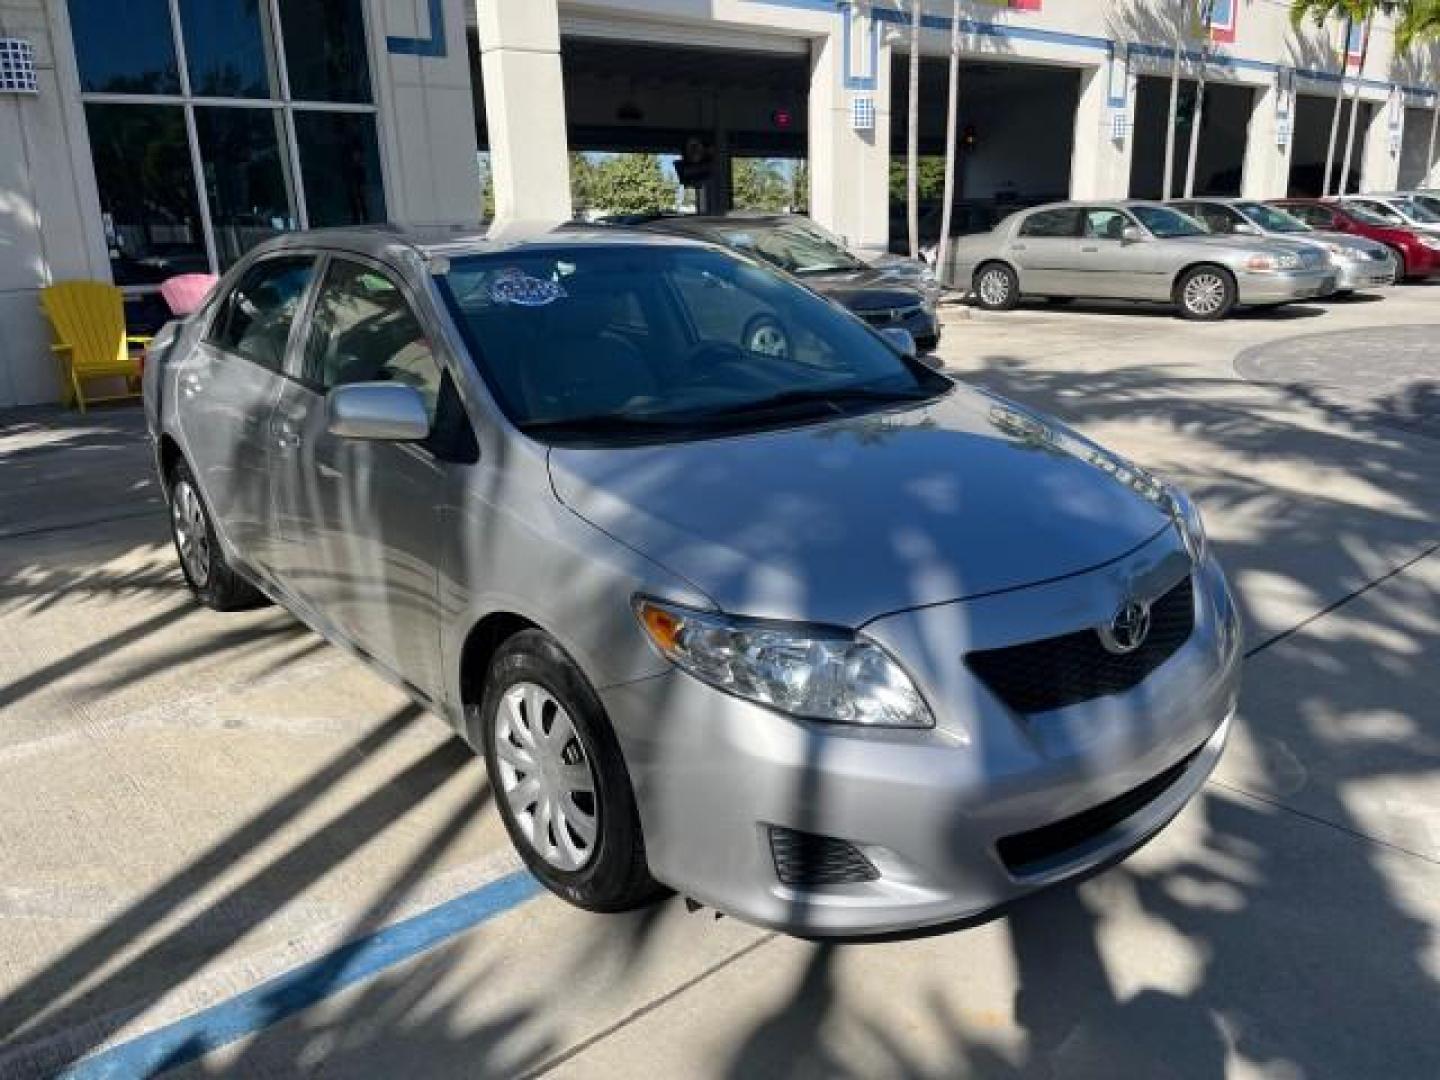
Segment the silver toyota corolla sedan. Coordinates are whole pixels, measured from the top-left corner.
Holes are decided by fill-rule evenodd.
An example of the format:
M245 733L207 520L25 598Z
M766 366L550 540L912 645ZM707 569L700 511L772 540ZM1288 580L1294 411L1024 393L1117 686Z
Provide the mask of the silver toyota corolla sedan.
M664 885L753 922L817 936L895 931L963 918L1119 857L1162 827L1200 787L1222 751L1235 705L1242 642L1235 607L1194 505L1181 492L1051 420L938 373L837 305L745 257L694 241L612 228L465 235L377 230L293 235L264 244L228 273L202 311L160 335L145 371L145 402L183 574L200 601L221 610L273 599L443 716L483 755L504 823L529 868L556 893L589 909L618 910L650 901ZM782 324L795 347L785 358L746 349L743 326L757 307Z
M1099 298L1172 303L1183 317L1198 320L1221 320L1238 305L1276 305L1333 293L1336 278L1325 253L1311 246L1254 237L1213 236L1196 220L1160 203L1137 201L1050 204L1012 214L988 233L958 239L945 280L953 287L971 289L980 308L1008 311L1028 295L1048 299Z
M1282 209L1254 200L1231 198L1205 198L1190 200L1176 200L1169 204L1200 221L1212 234L1233 236L1260 236L1311 245L1325 252L1336 275L1336 295L1348 293L1361 288L1394 285L1398 270L1394 254L1383 244L1358 236L1339 232L1319 231Z

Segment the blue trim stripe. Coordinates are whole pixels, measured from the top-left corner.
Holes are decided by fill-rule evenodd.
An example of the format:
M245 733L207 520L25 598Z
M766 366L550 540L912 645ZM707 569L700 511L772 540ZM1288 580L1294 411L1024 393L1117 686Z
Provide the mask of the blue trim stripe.
M443 6L444 0L429 0L430 37L426 38L413 38L393 36L387 37L387 49L391 54L414 55L429 58L439 58L447 56L446 30Z
M495 918L535 897L543 887L523 870L497 880L424 913L347 944L330 953L208 1009L81 1060L61 1075L68 1080L91 1080L148 1077L193 1060L302 1011L347 988L430 949L456 935Z

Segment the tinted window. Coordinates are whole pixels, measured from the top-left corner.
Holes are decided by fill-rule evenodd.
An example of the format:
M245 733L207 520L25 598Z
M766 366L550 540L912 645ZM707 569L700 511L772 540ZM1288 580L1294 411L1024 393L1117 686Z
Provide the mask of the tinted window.
M272 37L268 24L268 4L254 0L180 0L180 12L192 93L201 96L224 97L278 97L268 45Z
M1032 214L1023 221L1020 227L1019 236L1030 237L1071 238L1078 235L1081 227L1081 210L1066 208L1039 212Z
M716 232L727 245L757 256L798 276L855 269L863 265L837 242L798 222L754 222L716 228Z
M374 116L344 112L297 112L293 114L310 227L334 227L380 222L387 218Z
M1221 235L1234 233L1236 225L1244 220L1241 216L1223 205L1215 204L1183 204L1176 204L1176 209L1200 221L1210 232Z
M298 101L327 101L365 103L372 101L362 0L280 0L279 8L284 34L288 75L292 97Z
M331 264L315 306L303 373L307 382L321 390L358 382L396 382L414 387L422 394L433 423L442 380L442 368L433 353L427 334L399 288L388 277L364 265L338 259Z
M606 245L457 258L442 285L475 359L504 410L521 428L553 438L685 436L804 417L824 416L943 392L949 381L905 360L853 316L769 271L719 251L697 248Z
M1238 205L1237 209L1250 221L1269 231L1283 233L1302 233L1311 231L1304 221L1286 211L1257 202L1246 202Z
M1407 223L1401 214L1383 204L1366 200L1354 200L1347 202L1347 206L1354 211L1362 211L1369 216L1363 219L1393 225L1403 225Z
M1084 236L1089 239L1122 240L1124 229L1132 223L1126 215L1114 209L1094 209L1085 211L1084 218Z
M168 0L69 0L69 13L82 91L90 92L168 94L179 94L180 86Z
M1283 207L1285 211L1313 227L1327 228L1333 225L1334 221L1331 212L1321 207L1301 204Z
M294 318L313 273L313 260L308 257L286 257L262 261L249 269L225 301L220 314L211 328L210 340L215 345L277 372L283 369L285 351Z
M1144 226L1155 236L1162 239L1205 235L1205 228L1196 220L1169 207L1149 206L1135 206L1131 210Z
M113 281L118 285L155 284L179 273L209 272L182 108L178 106L126 104L87 104L85 109ZM143 167L137 166L136 147L144 147Z

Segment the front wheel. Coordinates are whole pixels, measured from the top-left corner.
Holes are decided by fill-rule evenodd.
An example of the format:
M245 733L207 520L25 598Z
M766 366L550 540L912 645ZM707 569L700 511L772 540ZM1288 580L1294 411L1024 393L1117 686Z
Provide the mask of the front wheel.
M1014 309L1020 301L1020 291L1018 277L1013 269L1004 263L989 263L980 267L976 272L973 283L973 290L978 304L983 310L996 311L1005 311Z
M491 665L479 717L487 770L506 830L529 870L551 891L579 907L597 911L621 911L645 905L661 893L648 871L638 811L621 752L600 702L584 676L552 637L536 629L516 634L500 648Z
M1233 277L1226 271L1218 267L1200 266L1187 271L1180 279L1176 287L1176 301L1181 317L1197 321L1217 321L1225 318L1235 306L1237 298L1237 289Z
M182 461L177 463L170 478L169 495L172 537L186 582L195 597L204 605L218 611L231 611L264 605L265 596L231 567L220 545L208 510L188 466Z

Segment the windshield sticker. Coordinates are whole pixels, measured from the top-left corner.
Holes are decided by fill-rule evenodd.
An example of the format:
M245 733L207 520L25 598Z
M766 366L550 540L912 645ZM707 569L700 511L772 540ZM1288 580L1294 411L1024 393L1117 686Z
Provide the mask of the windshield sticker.
M489 294L492 301L498 304L535 308L546 306L567 297L567 293L558 283L527 275L516 267L501 272L490 285Z

